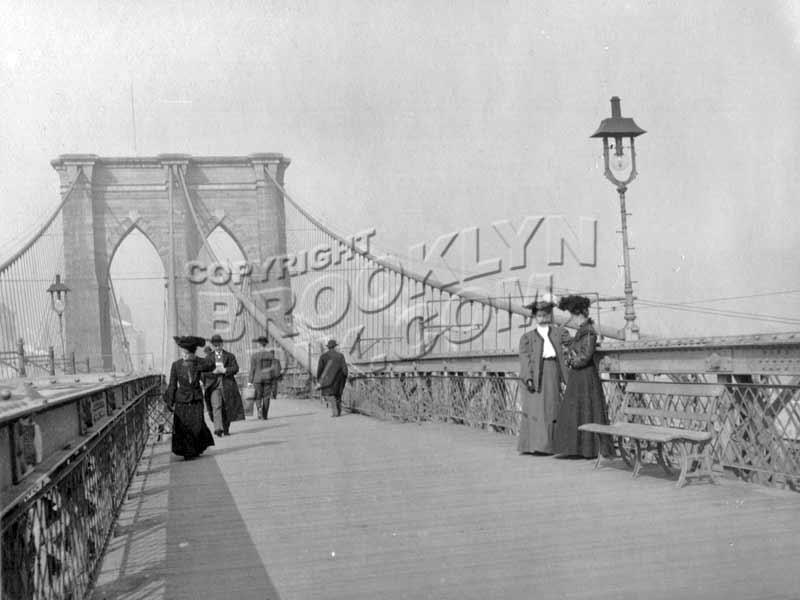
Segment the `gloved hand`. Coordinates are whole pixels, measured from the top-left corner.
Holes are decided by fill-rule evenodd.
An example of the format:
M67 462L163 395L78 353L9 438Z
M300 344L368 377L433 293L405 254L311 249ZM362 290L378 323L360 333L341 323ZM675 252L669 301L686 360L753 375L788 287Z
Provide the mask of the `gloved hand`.
M529 392L534 393L536 392L533 379L526 379L525 381L525 385Z

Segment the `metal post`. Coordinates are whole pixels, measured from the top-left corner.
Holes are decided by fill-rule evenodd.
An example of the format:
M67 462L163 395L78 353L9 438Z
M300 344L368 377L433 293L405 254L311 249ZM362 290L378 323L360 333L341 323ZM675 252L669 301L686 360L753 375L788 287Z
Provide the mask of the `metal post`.
M71 354L71 366L72 374L77 374L76 365L75 353L73 351Z
M86 370L87 374L90 373L91 373L90 363L90 359L87 355L86 360Z
M64 333L63 322L63 314L59 312L58 316L59 322L59 331L60 339L62 354L62 358L65 359L66 358L65 349Z
M19 338L17 343L18 365L18 372L20 377L25 377L26 375L25 359L24 348L24 342L23 338Z
M49 373L50 376L55 376L55 359L54 350L53 346L49 346L48 351Z
M624 337L625 341L639 340L639 328L635 321L634 300L630 269L630 263L627 224L627 216L625 198L626 186L620 186L617 188L620 200L621 222L621 229L623 249L624 274L625 278L624 290L625 298L625 313L624 317L626 322L624 329Z

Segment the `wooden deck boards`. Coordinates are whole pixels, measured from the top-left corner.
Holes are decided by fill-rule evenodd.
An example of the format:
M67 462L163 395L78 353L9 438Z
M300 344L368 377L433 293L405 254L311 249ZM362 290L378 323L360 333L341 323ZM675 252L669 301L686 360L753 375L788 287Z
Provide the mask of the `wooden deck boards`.
M701 481L679 490L653 466L634 481L626 468L607 467L594 472L592 461L516 455L516 439L455 425L390 423L351 414L335 420L314 400L275 400L270 420L235 423L232 437L222 439L203 457L189 463L170 455L168 444L159 443L146 451L105 558L94 598L149 599L332 599L649 598L787 599L800 597L800 495L726 480L715 486Z

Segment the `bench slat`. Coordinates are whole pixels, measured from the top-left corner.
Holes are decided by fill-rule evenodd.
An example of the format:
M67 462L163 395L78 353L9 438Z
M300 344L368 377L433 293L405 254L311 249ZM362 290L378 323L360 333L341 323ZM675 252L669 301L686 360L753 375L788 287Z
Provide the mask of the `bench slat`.
M630 415L657 417L663 419L670 419L684 421L699 421L706 422L710 421L714 418L713 414L705 412L688 412L666 411L657 409L626 406L623 410L623 414Z
M625 384L625 392L637 394L655 394L685 396L718 397L725 391L724 385L708 384L691 384L667 382L650 382L632 381Z
M657 442L667 442L679 440L688 440L697 442L711 440L712 434L707 432L629 423L616 423L612 425L605 425L593 423L579 426L578 430L601 434L630 437Z

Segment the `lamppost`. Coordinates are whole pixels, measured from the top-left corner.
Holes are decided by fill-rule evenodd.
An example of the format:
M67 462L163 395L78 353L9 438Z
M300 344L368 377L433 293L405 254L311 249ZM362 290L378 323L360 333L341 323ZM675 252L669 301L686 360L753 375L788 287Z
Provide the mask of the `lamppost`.
M634 138L646 132L637 126L632 118L623 118L621 114L620 97L611 97L612 116L602 120L598 130L590 137L603 139L604 176L615 185L619 194L625 283L624 291L625 299L625 317L624 337L626 341L639 339L639 328L635 321L634 300L630 269L630 264L625 197L627 186L637 176Z
M56 274L54 283L50 285L47 291L50 295L51 299L51 306L54 312L58 315L59 323L59 330L62 353L62 359L66 362L63 325L63 315L66 305L66 300L67 294L70 290L61 280L61 274Z

